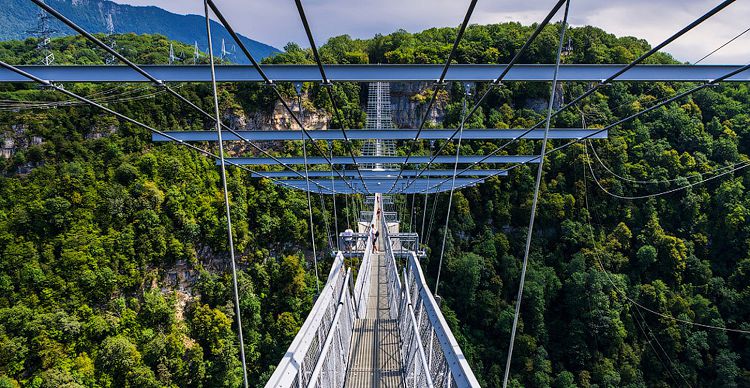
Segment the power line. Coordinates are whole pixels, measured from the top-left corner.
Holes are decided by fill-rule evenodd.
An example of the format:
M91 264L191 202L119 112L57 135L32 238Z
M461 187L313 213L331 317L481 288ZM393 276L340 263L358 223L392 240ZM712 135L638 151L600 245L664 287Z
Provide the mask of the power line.
M606 276L609 282L617 292L619 294L634 306L659 317L673 321L685 324L708 329L745 334L750 334L750 330L736 329L711 325L685 320L661 313L646 306L641 304L628 296L626 292L617 286L604 266L596 248L596 242L594 238L594 229L590 220L587 219L587 223L591 232L591 241L594 248L594 256L601 270ZM593 214L588 203L588 191L587 187L584 193L584 195L586 209L589 214ZM586 166L584 166L584 183L586 187L587 183L585 174Z
M592 153L600 166L610 174L623 181L639 184L662 184L682 181L704 176L728 169L747 163L748 162L740 162L724 166L705 172L697 172L693 175L689 175L675 178L668 179L647 181L637 180L620 175L613 171L606 165L601 160L594 147L592 140L588 138L588 142L584 142L584 146L588 145L591 149Z
M602 191L609 195L618 199L629 200L635 200L652 198L672 193L683 190L717 179L721 177L743 169L750 166L750 162L746 162L740 163L738 167L733 168L720 174L714 176L697 182L691 182L685 185L661 192L637 196L625 196L613 193L603 187L603 186L596 176L591 163L587 161L587 164L591 172L593 180ZM586 150L587 160L588 158L588 151Z
M746 29L726 42L700 59L693 63L694 64L698 64L722 49L736 40L745 34L750 31L750 27Z

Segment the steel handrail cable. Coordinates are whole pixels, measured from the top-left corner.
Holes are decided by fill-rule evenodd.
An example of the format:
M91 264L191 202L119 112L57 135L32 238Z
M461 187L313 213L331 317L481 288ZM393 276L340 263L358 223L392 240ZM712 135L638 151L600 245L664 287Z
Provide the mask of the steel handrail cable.
M696 27L734 2L736 0L726 0L703 15L644 54L606 79L601 81L553 113L551 118L553 118L592 94L599 89L609 84L627 71L631 69L683 35ZM478 161L465 168L461 173L467 171L482 162L495 155L510 145L521 139L544 123L544 120L538 122L518 136L504 143ZM586 136L579 140L589 138L604 131L599 131L591 135ZM660 103L646 109L651 109L660 106ZM535 158L530 161L521 164L526 164L539 158ZM439 184L447 182L447 179L440 182ZM489 178L498 174L492 174Z

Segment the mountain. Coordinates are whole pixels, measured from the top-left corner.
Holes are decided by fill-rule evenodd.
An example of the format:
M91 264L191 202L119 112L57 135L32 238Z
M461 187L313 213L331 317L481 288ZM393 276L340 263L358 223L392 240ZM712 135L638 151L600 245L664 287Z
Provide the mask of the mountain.
M179 15L154 6L147 7L124 5L105 0L46 0L49 5L90 32L101 33L107 32L110 19L113 33L161 34L170 39L192 45L197 41L200 51L207 51L207 43L204 17L197 15ZM0 40L22 40L26 38L36 36L33 32L39 28L39 7L27 0L5 0L6 5L0 9ZM215 52L220 52L222 39L225 40L227 51L232 52L226 56L231 62L246 63L247 61L224 27L216 22L212 22ZM279 52L276 48L245 37L241 37L244 43L255 57L259 60ZM72 35L73 31L62 23L50 16L49 26L54 32L52 36ZM191 52L183 55L193 56Z

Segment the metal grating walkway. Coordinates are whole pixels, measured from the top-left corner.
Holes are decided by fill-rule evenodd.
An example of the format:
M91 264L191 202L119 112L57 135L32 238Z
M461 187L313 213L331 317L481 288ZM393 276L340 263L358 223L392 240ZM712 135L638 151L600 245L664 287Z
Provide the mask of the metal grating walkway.
M388 298L388 284L385 260L385 256L381 253L373 257L371 273L373 277L369 294L366 318L355 320L354 331L350 352L352 356L347 373L345 387L403 387L402 363L400 353L400 340L398 324L397 320L390 317Z

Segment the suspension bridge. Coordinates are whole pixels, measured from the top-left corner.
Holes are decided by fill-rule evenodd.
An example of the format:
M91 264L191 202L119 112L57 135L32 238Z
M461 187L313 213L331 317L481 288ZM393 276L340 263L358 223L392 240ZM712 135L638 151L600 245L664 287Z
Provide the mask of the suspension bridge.
M700 90L725 82L750 82L750 65L646 65L647 59L732 4L733 0L723 1L627 65L564 65L561 61L568 19L569 0L557 0L508 64L455 64L457 51L478 0L471 0L444 65L330 65L322 62L301 0L294 1L316 63L312 65L263 66L255 60L213 0L204 0L209 65L184 66L138 65L43 1L31 0L41 9L93 43L122 65L114 66L17 66L0 61L0 82L34 82L150 131L154 142L174 142L214 159L221 170L233 280L238 335L243 368L245 362L226 171L228 165L287 188L307 192L314 266L317 275L319 259L312 230L311 193L339 196L366 195L369 208L358 212L357 230L339 233L331 268L308 316L269 380L266 387L478 387L478 382L442 313L438 288L454 191L507 175L519 166L534 165L537 169L532 207L504 379L507 384L521 303L543 165L546 156L586 140L607 138L610 130ZM215 131L161 131L61 86L72 82L144 82L187 105L215 125ZM602 128L550 128L551 120L611 83L631 81L648 82L659 81L690 82L696 85ZM309 130L277 86L279 82L294 82L301 100L301 82L318 82L327 95L339 123L341 113L332 89L340 82L369 82L366 128ZM527 128L495 129L464 129L465 124L491 92L515 81L551 83L546 118ZM217 90L218 82L253 82L265 84L301 130L273 130L239 131L222 123ZM420 263L426 254L419 233L402 231L401 216L394 206L394 196L411 194L427 196L443 192L450 193L435 286L430 290ZM389 82L415 82L432 81L431 94L418 128L395 129L390 116ZM439 93L450 82L462 82L464 94L460 125L454 129L428 129L426 125ZM559 12L563 13L554 64L532 65L518 63L526 51ZM215 66L210 20L212 13L230 33L237 47L251 61L251 66ZM175 82L210 82L213 93L214 112L206 111L171 87ZM267 141L302 141L303 156L277 157L260 144ZM559 82L585 82L591 85L581 94L556 108L557 86ZM461 142L473 140L502 141L493 151L479 155L461 154ZM507 147L522 140L540 142L540 151L525 155L510 155ZM225 156L224 147L226 141L243 142L257 153L250 156ZM439 141L439 148L424 156L417 145L424 141ZM410 143L406 155L396 153L396 140ZM342 142L347 154L335 155L330 142ZM219 143L218 154L200 147L204 142ZM282 170L256 171L253 166L273 166ZM455 144L455 154L445 154L447 144ZM550 140L559 140L562 144L547 150ZM353 141L364 141L362 149L354 150ZM478 95L477 83L487 84ZM329 141L327 149L318 144Z

